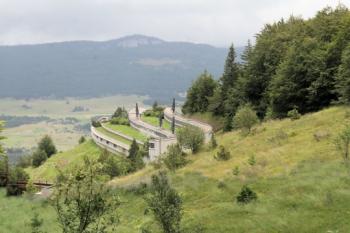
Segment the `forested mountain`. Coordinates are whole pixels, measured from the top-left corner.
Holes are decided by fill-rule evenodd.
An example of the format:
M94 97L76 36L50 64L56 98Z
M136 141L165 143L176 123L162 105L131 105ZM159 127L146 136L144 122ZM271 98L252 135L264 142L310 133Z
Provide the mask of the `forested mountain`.
M168 42L157 38L135 35L103 42L80 41L32 45L10 46L0 46L0 97L12 97L21 98L50 96L55 97L62 97L71 96L86 97L117 94L133 94L150 95L155 98L168 98L180 92L184 92L193 79L205 68L215 75L219 75L223 66L224 57L227 52L225 48L218 48L207 45L181 42Z
M337 102L350 103L350 10L345 6L339 5L335 8L327 7L317 13L315 17L306 20L298 17L291 16L287 20L283 19L272 24L268 24L256 35L256 41L254 45L248 44L242 55L243 63L238 63L235 49L231 47L226 59L225 67L221 79L217 82L205 73L198 79L188 91L187 100L182 111L187 113L202 112L209 112L226 118L228 131L232 128L232 119L236 112L241 106L250 105L257 113L260 118L275 118L286 117L290 111L304 113L316 111ZM202 105L204 99L207 103Z

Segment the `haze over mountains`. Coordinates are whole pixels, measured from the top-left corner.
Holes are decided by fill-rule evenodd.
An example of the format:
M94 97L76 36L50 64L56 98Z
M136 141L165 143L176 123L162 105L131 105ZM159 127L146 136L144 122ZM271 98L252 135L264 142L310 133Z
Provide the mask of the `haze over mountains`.
M183 42L169 42L157 38L140 35L134 35L104 42L84 41L63 42L33 45L0 46L0 97L29 98L52 97L57 98L68 97L93 97L120 94L130 94L147 95L158 100L167 99L180 93L186 91L192 81L202 72L206 69L216 77L220 76L223 70L224 62L227 52L227 48L218 48L208 45ZM243 49L237 48L238 54Z

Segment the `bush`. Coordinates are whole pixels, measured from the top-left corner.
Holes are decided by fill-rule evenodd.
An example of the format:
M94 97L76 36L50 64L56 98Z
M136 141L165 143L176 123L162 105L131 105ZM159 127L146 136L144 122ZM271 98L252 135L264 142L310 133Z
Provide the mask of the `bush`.
M124 107L123 108L119 107L118 107L112 116L112 118L126 118L127 120L128 116L128 113Z
M226 150L224 146L220 145L222 146L219 146L219 150L214 158L217 160L220 160L225 161L230 159L231 157L231 156L230 152Z
M236 200L239 204L247 204L253 201L257 200L257 194L253 191L247 186L243 186L239 194L237 195Z
M245 132L250 133L253 126L259 122L259 120L256 113L249 104L244 106L239 108L239 109L233 119L234 127L237 128L238 128Z
M248 160L248 164L252 166L254 166L256 163L255 155L251 155Z
M292 109L293 110L288 111L287 115L291 120L295 120L300 119L301 115L298 111L297 108L296 108Z
M211 149L215 149L217 146L217 142L215 136L215 135L213 132L211 136L210 145Z
M32 156L28 155L22 155L22 157L21 155L17 161L16 165L23 168L26 168L32 165Z
M96 120L92 120L91 123L92 126L96 128L99 127L101 127L101 123L100 122Z
M235 167L232 171L232 172L234 176L238 176L240 172L239 166L235 166Z
M84 143L86 140L87 139L83 136L81 136L78 142L80 144Z
M191 149L192 153L196 153L202 145L204 142L204 134L202 130L196 127L190 126L185 126L177 130L176 134L178 142L180 146L186 149Z
M53 154L57 153L57 150L50 136L46 135L39 141L38 146L39 150L44 150L48 158L50 158Z
M15 196L20 195L24 192L25 188L26 187L20 186L18 186L17 182L27 182L29 179L29 175L25 172L23 168L17 167L11 167L9 170L8 182L6 188L8 197L9 196Z
M130 125L128 118L117 117L113 117L110 121L111 124L118 125Z
M168 150L166 154L165 153L165 158L163 159L164 163L169 170L175 170L182 167L186 165L187 161L186 160L185 155L182 151L180 146L177 144L173 144L168 147Z
M347 161L349 160L350 146L350 126L347 126L337 137L335 140L335 144L337 149L341 154L344 160Z
M38 167L46 161L48 157L47 156L46 152L44 150L38 149L33 153L32 158L32 164L34 167Z
M126 175L130 169L130 163L126 160L110 153L106 150L104 150L100 155L98 160L102 165L102 172L107 175L111 177L111 178L123 175Z

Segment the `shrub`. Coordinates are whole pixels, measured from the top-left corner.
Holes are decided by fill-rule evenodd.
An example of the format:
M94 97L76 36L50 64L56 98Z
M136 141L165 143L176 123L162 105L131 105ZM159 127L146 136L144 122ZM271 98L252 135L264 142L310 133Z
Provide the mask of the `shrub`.
M104 150L100 155L98 160L102 165L102 172L107 175L111 177L111 178L127 174L127 173L130 169L130 163L126 160L120 157L118 157L110 153L106 150Z
M335 140L335 144L337 149L341 154L344 160L347 161L349 160L350 146L350 126L347 126L337 137Z
M232 172L234 176L238 176L240 172L239 166L235 166L235 167L232 171Z
M202 145L204 142L204 134L202 130L196 127L190 126L185 126L181 128L176 132L177 139L180 146L190 150L193 152L191 153L196 153Z
M32 165L35 167L37 167L44 163L47 159L48 158L46 153L45 151L38 148L33 154L32 157Z
M247 204L253 201L257 200L257 194L247 186L245 185L244 185L241 190L239 194L237 195L236 200L239 204Z
M128 118L128 114L125 108L118 107L112 116L112 118Z
M118 125L130 125L128 118L117 117L113 117L110 121L111 124Z
M248 164L252 166L254 166L256 163L255 155L251 155L248 160Z
M80 144L84 143L86 140L87 139L83 136L81 136L78 142Z
M17 182L27 182L29 179L29 175L25 172L23 168L17 167L12 167L9 169L9 173L8 180L6 188L7 194L9 196L15 196L20 195L24 192L25 188L26 187L19 186L18 187Z
M250 133L253 126L259 122L259 120L256 113L249 104L244 106L239 108L239 109L233 119L234 127L241 129L244 132Z
M217 146L217 142L215 136L214 132L213 134L212 132L210 143L210 147L213 149L215 149Z
M41 150L45 151L46 154L49 159L53 154L57 153L57 150L50 136L46 135L39 141L38 145L38 149Z
M92 120L91 123L92 126L96 128L99 127L101 127L101 123L100 122L96 120Z
M227 161L228 160L231 158L231 155L229 151L227 151L225 147L221 145L220 147L219 145L219 150L214 158L217 160Z
M187 161L186 160L185 155L182 151L180 146L177 144L173 144L168 147L168 150L166 154L165 153L165 158L163 159L164 163L169 170L175 170L182 167L186 165Z
M295 120L300 119L301 115L298 111L297 108L293 108L292 110L288 111L287 115L291 120Z

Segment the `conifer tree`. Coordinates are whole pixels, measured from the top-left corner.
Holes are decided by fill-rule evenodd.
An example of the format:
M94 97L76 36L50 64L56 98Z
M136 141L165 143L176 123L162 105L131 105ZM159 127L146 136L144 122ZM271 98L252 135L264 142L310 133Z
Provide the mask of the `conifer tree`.
M175 98L173 98L172 107L172 112L175 113Z
M175 116L173 116L172 121L171 127L171 131L174 135L175 131Z
M135 111L137 119L139 116L139 112L138 103L136 103Z

